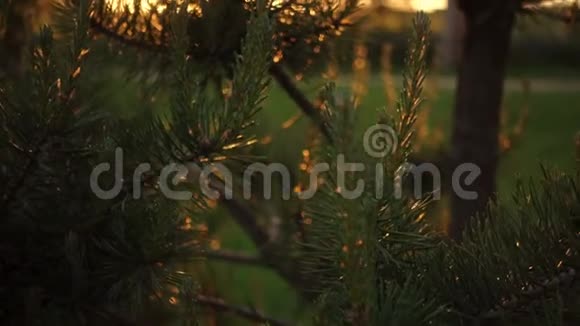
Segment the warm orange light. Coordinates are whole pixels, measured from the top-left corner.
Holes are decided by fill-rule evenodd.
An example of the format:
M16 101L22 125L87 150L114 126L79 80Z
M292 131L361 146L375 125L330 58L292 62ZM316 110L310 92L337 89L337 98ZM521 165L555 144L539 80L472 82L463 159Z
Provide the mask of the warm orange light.
M110 4L113 10L123 10L124 8L128 8L128 9L132 14L134 11L134 7L135 1L133 0L106 0L107 3ZM139 0L140 7L142 11L150 11L152 7L155 7L158 2L157 0Z
M448 0L412 0L408 1L402 1L405 2L409 2L411 7L416 10L420 10L428 12L428 11L432 11L446 9Z
M421 10L426 12L446 9L448 0L390 0L388 1L384 1L384 3L391 7L403 10ZM365 5L372 4L375 0L360 0L361 5Z
M162 3L158 0L106 0L106 3L110 4L112 9L116 11L121 11L126 8L130 13L134 13L135 9L135 5L137 2L140 6L140 12L150 12L154 7L157 12L162 12L166 10L167 6L166 4ZM200 13L200 9L199 5L192 3L188 5L187 11L190 12ZM177 0L175 1L178 5L184 2L182 0Z
M391 7L403 10L420 10L428 12L439 10L444 10L448 7L448 2L453 0L384 0L383 3ZM542 6L565 6L573 4L577 0L547 0L541 3ZM368 5L377 2L374 0L360 0L361 5Z

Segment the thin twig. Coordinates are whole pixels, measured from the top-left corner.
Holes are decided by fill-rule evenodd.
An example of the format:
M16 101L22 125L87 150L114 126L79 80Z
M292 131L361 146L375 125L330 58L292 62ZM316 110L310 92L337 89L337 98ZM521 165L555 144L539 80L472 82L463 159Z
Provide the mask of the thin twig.
M285 91L289 96L297 105L305 115L313 121L321 132L327 139L332 144L332 134L322 118L319 111L305 95L303 92L298 89L291 77L285 72L281 66L277 64L274 64L270 67L269 71L272 76Z
M232 199L222 199L221 202L228 210L233 218L252 239L260 254L260 258L263 265L271 268L297 290L307 299L312 299L312 294L304 290L308 288L308 280L297 270L295 265L292 261L280 256L280 247L272 242L267 232L260 227L257 222L257 218L250 209L234 198ZM220 198L225 198L223 184L220 181L211 183L212 187L220 192Z
M279 320L266 316L262 313L252 308L246 307L237 306L227 303L223 299L201 295L197 295L195 300L198 304L207 306L217 311L233 313L234 314L254 322L265 323L274 326L288 326L292 324L290 322L284 321Z
M252 210L235 199L226 199L223 195L226 193L218 187L223 187L223 184L214 184L216 191L217 189L220 193L221 202L240 226L250 237L260 251L270 242L269 234L259 226L257 222L257 218Z
M117 42L123 45L160 54L164 54L168 52L169 48L164 46L146 42L136 39L127 38L113 30L110 29L101 22L94 18L90 18L90 27L93 33L100 34Z
M281 247L271 240L267 232L257 223L258 219L254 212L241 202L235 198L227 198L226 193L226 187L223 181L212 175L209 176L209 187L218 193L222 205L227 208L231 216L250 238L258 250L259 254L259 259L262 265L271 268L308 299L312 298L311 294L304 290L308 288L308 280L297 270L293 262L280 256ZM201 169L194 164L189 167L189 173L188 177L194 180L199 180L201 173Z

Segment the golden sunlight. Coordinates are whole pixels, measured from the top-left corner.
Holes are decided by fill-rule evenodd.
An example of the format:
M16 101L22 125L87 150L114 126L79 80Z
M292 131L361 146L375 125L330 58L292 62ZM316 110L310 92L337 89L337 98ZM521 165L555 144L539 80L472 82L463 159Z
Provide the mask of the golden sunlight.
M402 10L420 10L428 12L438 10L442 10L447 8L447 4L448 0L384 0L380 1L380 0L378 2L394 8ZM361 5L366 5L377 2L376 0L360 0Z
M158 0L104 0L111 6L114 11L122 11L126 8L130 13L134 13L135 9L135 4L138 3L141 12L149 12L153 9L159 13L165 12L167 5L162 3ZM201 16L201 9L199 5L195 3L190 3L187 8L187 12L196 14ZM179 5L183 3L183 0L174 0Z
M377 0L360 0L361 5L367 5L373 3L379 2L391 7L403 10L420 10L428 12L439 10L444 10L447 8L448 2L453 0ZM542 3L542 6L564 6L572 4L577 0L547 0Z
M411 3L412 8L416 10L430 11L446 9L447 7L447 0L412 0Z
M126 6L131 13L134 9L134 5L135 1L134 0L107 0L106 2L110 4L114 10L123 10ZM144 11L148 11L159 1L155 0L140 0L140 8Z
M401 7L405 9L420 10L428 12L438 10L442 10L447 8L447 0L396 0L388 2L393 5L391 6Z

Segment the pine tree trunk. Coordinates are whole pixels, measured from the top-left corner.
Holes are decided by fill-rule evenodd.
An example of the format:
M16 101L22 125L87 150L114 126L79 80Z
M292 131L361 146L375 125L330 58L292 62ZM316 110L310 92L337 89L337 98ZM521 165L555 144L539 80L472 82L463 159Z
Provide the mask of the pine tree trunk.
M467 200L458 195L455 188L452 192L452 220L448 231L452 238L459 240L464 229L473 215L485 208L488 202L495 198L496 185L495 178L498 161L498 138L501 102L503 95L503 85L511 40L511 32L515 18L515 1L498 0L480 1L463 0L458 3L466 18L466 32L462 52L462 59L460 64L455 102L451 158L453 163L452 167L456 167L463 163L475 163L481 170L481 174L469 187L463 180L464 189L476 192L479 196L474 200Z

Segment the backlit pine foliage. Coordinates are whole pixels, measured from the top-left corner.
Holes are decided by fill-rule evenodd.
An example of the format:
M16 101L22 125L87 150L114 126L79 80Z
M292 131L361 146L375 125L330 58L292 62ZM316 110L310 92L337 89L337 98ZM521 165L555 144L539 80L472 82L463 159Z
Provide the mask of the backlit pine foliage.
M349 162L365 163L365 191L357 199L345 200L336 175L330 172L319 179L319 192L301 207L299 228L279 230L288 233L276 238L265 230L257 213L235 188L233 199L224 198L224 174L216 173L210 181L221 197L218 201L257 247L257 257L220 251L208 243L206 220L216 203L199 192L196 172L173 181L175 188L194 191L187 201L171 201L162 195L158 178L166 165L195 163L199 167L223 164L236 171L260 159L247 153L257 143L250 130L267 94L272 65L280 49L285 49L276 33L292 31L292 22L280 28L283 19L300 19L313 30L336 28L315 15L291 16L283 7L286 2L241 3L237 8L223 6L215 17L187 3L171 3L144 20L134 6L126 8L120 21L108 21L111 8L94 1L63 1L56 6L55 28L45 27L31 40L22 77L0 80L0 278L0 320L2 324L99 325L196 324L213 311L268 325L289 325L303 322L324 325L465 325L529 323L561 325L574 324L579 320L577 289L580 203L579 177L545 169L542 180L520 183L512 204L496 203L466 232L462 243L452 242L429 228L425 216L431 194L418 199L397 188L404 175L399 168L411 155L418 111L422 102L422 87L427 72L426 55L430 39L428 18L417 14L396 109L381 111L376 122L392 126L400 143L395 152L381 159L370 158L356 141L357 100L330 84L320 92L319 115L329 134L303 153L309 164L327 162L335 172L339 154ZM122 120L110 114L102 102L95 81L103 68L95 26L106 27L114 36L162 49L167 62L161 93L167 97L168 109L161 114L144 109L136 117ZM268 316L252 306L237 306L209 293L190 264L206 264L205 260L220 259L233 265L250 264L274 270L302 295L310 313L290 321ZM97 198L89 185L93 168L104 162L113 162L117 147L123 147L124 175L120 194L110 201ZM226 28L221 15L230 10L245 10L243 34L236 29L235 42L210 45L211 37L191 43L192 22ZM207 90L207 73L199 70L200 58L215 60L208 52L225 49L228 71L225 90L217 94ZM134 183L131 177L139 162L149 162L152 168ZM345 180L350 190L358 183L352 173ZM143 190L142 198L133 198L135 186ZM116 180L103 177L102 186L111 186ZM285 14L273 17L272 10Z

